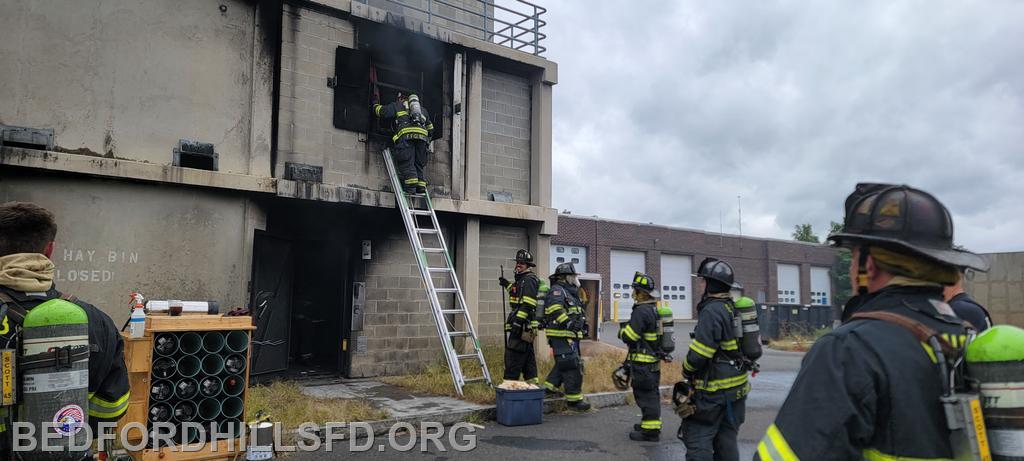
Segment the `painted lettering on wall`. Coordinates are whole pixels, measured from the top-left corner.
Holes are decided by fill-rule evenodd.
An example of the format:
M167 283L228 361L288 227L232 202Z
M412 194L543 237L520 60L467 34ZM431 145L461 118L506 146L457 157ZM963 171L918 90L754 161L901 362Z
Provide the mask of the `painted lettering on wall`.
M119 266L139 264L139 253L135 251L112 249L63 248L55 250L54 259L57 267L56 274L56 282L109 282L115 280Z

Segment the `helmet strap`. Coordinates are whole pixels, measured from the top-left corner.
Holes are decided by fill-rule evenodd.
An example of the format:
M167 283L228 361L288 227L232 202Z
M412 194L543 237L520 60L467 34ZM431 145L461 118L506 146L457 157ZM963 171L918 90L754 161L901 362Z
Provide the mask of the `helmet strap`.
M866 295L868 292L869 278L866 266L867 264L867 259L870 253L868 247L865 245L859 248L857 283L857 291L859 295Z

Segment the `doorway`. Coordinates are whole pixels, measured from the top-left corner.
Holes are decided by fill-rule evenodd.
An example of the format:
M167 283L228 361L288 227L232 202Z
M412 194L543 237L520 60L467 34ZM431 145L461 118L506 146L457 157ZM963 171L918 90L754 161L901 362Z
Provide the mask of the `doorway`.
M265 379L347 376L350 368L348 351L351 311L351 240L344 217L346 213L338 205L280 199L268 205L267 230L256 232L253 251L252 305L257 329L254 334L252 373Z

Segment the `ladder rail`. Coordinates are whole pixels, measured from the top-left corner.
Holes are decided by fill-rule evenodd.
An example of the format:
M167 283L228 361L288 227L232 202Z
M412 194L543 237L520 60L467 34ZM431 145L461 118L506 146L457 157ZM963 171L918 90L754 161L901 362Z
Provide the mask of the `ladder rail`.
M444 255L448 265L452 268L450 275L453 285L456 290L456 300L467 313L464 320L468 331L471 333L475 349L481 365L482 373L488 383L491 383L491 378L475 328L471 320L468 315L468 305L465 299L463 291L455 270L454 264L450 257L450 253L446 251ZM430 215L434 228L438 230L437 236L441 244L441 247L447 249L448 247L436 215L433 211ZM432 202L428 194L425 195L430 210L433 210Z
M429 215L436 232L428 235L437 235L441 251L435 252L443 254L454 289L456 309L446 309L450 311L461 311L465 319L466 331L473 342L474 352L483 372L480 378L491 384L491 377L475 329L469 316L468 307L457 276L454 265L435 212L428 193L423 194L427 204L427 210L415 210L410 207L409 199L404 192L389 149L385 149L383 153L388 174L394 191L396 203L401 212L404 225L415 255L422 280L428 296L438 336L442 343L442 348L451 373L452 381L459 396L463 395L463 387L468 383L459 360L471 354L459 354L455 349L445 312L437 295L439 289L435 287L431 269L421 237L415 216Z

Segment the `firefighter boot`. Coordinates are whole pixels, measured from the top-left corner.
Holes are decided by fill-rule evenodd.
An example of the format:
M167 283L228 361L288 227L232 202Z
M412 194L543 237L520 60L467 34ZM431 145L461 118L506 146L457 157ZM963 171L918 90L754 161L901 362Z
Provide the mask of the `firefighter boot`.
M641 429L630 432L629 438L634 441L639 441L656 442L660 440L660 430L645 430ZM636 426L633 427L636 429Z
M567 406L571 409L580 412L584 412L590 410L591 406L589 403L584 400L580 400L578 401L572 401L567 403Z

